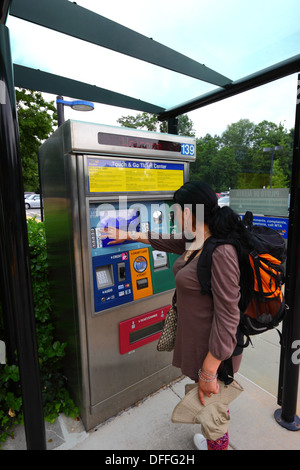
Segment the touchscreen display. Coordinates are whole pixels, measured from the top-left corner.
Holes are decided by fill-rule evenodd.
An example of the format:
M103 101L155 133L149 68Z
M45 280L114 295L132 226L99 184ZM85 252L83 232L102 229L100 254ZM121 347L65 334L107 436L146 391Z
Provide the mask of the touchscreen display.
M139 212L133 209L127 209L129 210L123 209L125 210L107 211L100 211L100 229L107 228L105 227L111 226L121 230L127 231L130 230L139 231ZM102 241L102 246L105 247L111 240L108 238L103 238Z
M108 243L113 240L106 238L102 238L102 230L110 226L125 231L140 231L140 214L138 210L132 208L116 210L112 209L105 210L100 207L92 204L90 208L91 228L92 248L100 248L108 246Z

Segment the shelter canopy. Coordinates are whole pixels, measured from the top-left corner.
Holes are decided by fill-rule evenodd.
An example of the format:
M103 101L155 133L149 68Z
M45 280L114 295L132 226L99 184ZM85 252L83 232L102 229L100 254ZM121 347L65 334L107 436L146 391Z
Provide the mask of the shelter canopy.
M199 107L215 96L217 100L290 74L300 70L300 4L298 0L262 0L244 1L239 0L217 1L191 0L154 0L142 2L138 0L101 2L97 0L79 0L75 3L67 0L13 0L6 23L10 30L16 86L142 111L157 113L162 118L172 117Z

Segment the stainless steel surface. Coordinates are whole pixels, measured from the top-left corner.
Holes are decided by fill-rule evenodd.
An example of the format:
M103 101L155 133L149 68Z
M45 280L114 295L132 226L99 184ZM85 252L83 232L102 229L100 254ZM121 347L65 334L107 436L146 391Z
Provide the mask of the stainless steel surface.
M46 232L52 290L55 301L54 315L61 340L67 342L67 355L65 363L65 374L75 400L80 407L82 419L87 430L93 427L127 407L135 403L180 375L180 371L171 366L172 353L157 353L156 340L126 354L120 354L119 339L119 323L136 316L170 304L173 291L168 291L112 308L95 315L93 304L93 285L89 219L89 202L112 202L118 200L118 194L96 193L91 194L87 192L87 176L85 160L89 152L97 152L97 141L95 137L100 126L67 121L40 148L41 173L44 203ZM129 201L171 200L172 192L155 192L130 193ZM149 149L149 157L141 154L141 149L130 149L131 154L125 158L134 158L133 151L138 150L136 154L139 159L154 158ZM181 157L184 168L184 178L188 177L188 163ZM171 156L160 155L162 161L172 161ZM164 139L177 140L178 136L163 135ZM128 132L128 130L113 128L115 132ZM116 158L115 149L111 148L111 154ZM107 148L105 158L110 157ZM137 131L129 129L130 134ZM178 163L178 154L175 159Z
M140 148L128 147L123 147L99 144L97 138L98 132L104 132L119 135L121 130L123 136L135 136L139 138L149 138L162 139L169 142L178 141L178 136L174 135L161 133L144 131L133 129L87 123L72 120L70 121L71 136L71 140L68 141L65 150L69 152L76 153L107 154L123 156L128 155L140 158L141 154ZM146 158L163 160L164 158L173 160L188 161L194 161L196 156L187 156L183 159L181 155L176 152L159 151L151 149L143 149L143 154ZM180 143L195 144L195 138L192 137L180 136Z

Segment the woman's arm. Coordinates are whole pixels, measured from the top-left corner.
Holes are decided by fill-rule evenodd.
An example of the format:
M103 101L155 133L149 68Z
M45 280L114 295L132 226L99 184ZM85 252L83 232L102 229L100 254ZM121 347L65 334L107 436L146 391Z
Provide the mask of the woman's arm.
M222 361L230 357L232 354L236 344L236 331L240 318L240 314L238 305L240 297L239 276L239 269L238 258L235 249L230 245L222 245L214 250L211 277L211 282L214 306L214 313L209 341L209 351L202 365L203 377L203 381L199 376L199 395L201 403L204 404L204 395L209 396L210 393L218 393L218 386L217 381L214 377L217 373L218 368Z
M213 298L214 312L209 341L209 350L214 356L222 361L225 360L231 356L236 346L236 333L240 318L239 302L240 298L240 288L239 284L240 278L239 262L235 248L231 245L224 244L216 248L213 252L211 274L211 283Z
M102 238L109 238L113 240L108 243L110 245L126 241L126 240L137 241L146 244L150 244L147 233L139 232L129 232L122 230L120 230L114 227L108 226L110 227L105 228L101 231L102 235Z
M108 243L111 245L118 243L123 242L127 240L140 242L146 244L151 245L155 250L164 251L181 255L186 249L186 240L182 234L175 234L175 235L166 233L162 234L154 232L129 232L122 230L120 230L114 227L108 226L102 230L102 238L109 238L113 240Z

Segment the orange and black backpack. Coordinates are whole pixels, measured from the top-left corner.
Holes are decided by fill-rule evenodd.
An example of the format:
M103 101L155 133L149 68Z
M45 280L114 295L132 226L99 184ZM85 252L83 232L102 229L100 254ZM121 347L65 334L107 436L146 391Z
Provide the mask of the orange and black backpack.
M239 265L241 274L240 281L240 288L241 296L239 304L240 312L240 321L237 332L237 346L232 356L241 354L243 348L247 346L251 341L250 337L264 332L274 328L283 320L286 309L284 294L284 265L286 258L286 248L285 241L279 233L269 227L253 225L253 216L252 212L247 212L243 218L243 222L247 229L247 243L241 247L240 241L228 238L222 240L210 237L206 240L197 265L197 272L202 294L208 294L212 296L210 280L211 276L211 266L213 249L222 244L231 244L236 247L239 258ZM239 255L243 252L243 257Z

